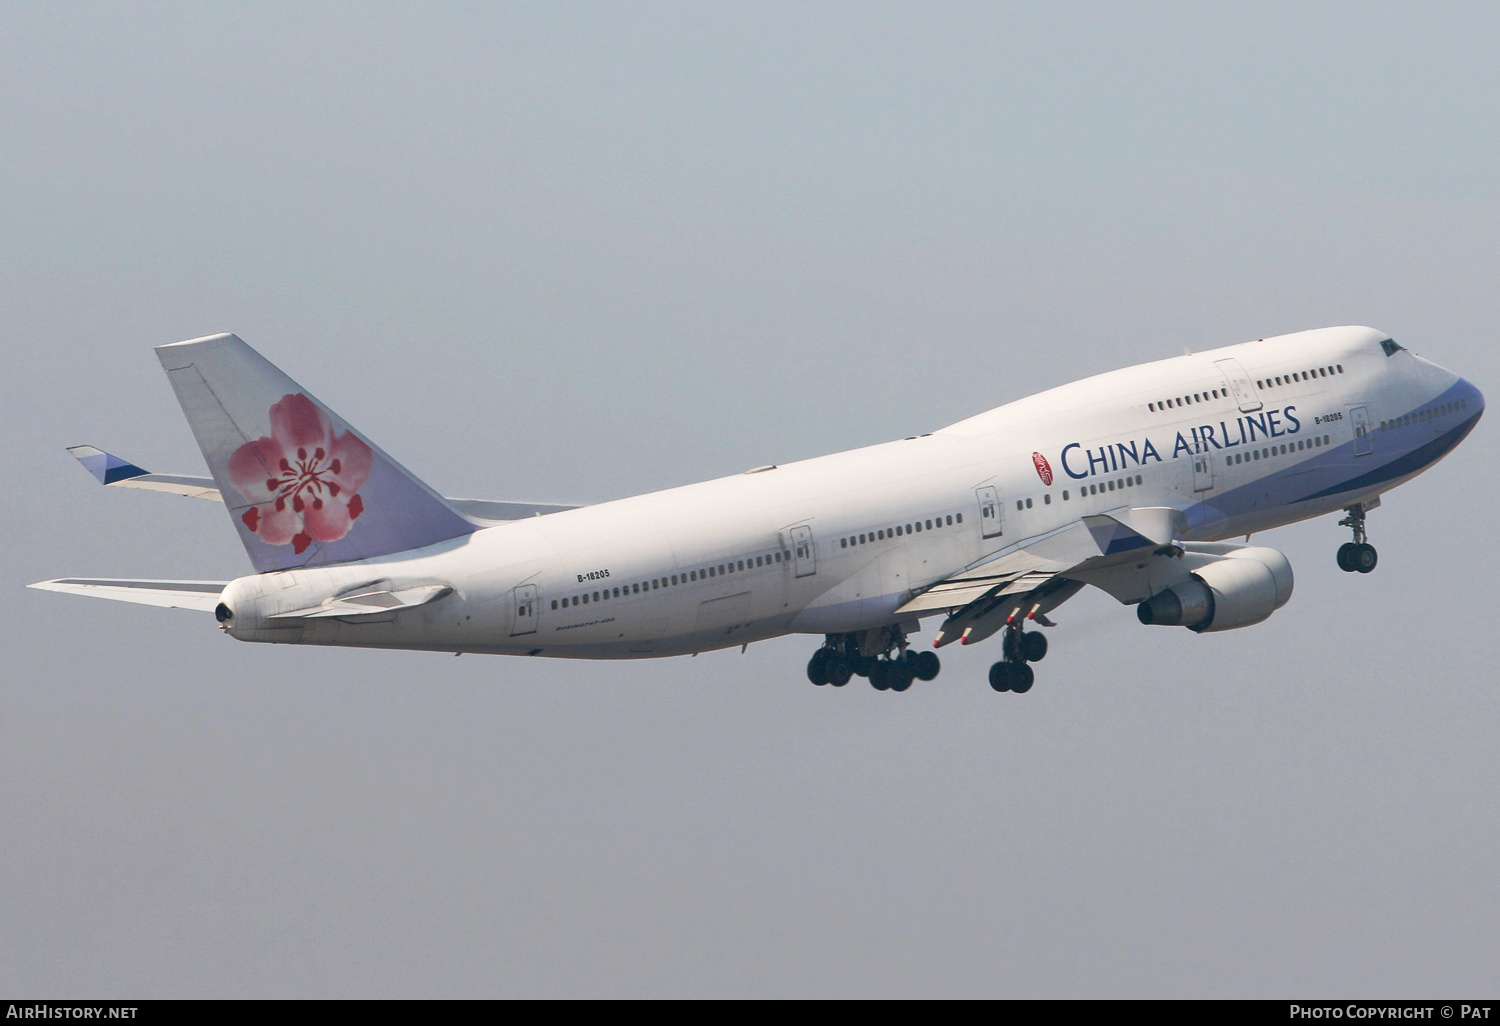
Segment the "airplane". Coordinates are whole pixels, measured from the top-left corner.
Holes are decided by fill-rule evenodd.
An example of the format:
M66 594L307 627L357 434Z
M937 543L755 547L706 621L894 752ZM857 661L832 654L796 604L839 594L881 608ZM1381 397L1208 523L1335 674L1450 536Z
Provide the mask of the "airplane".
M1472 432L1485 407L1481 393L1462 377L1412 353L1376 328L1347 326L1297 332L1110 371L1028 396L930 433L593 505L445 499L236 336L220 333L155 349L213 476L158 475L92 446L69 450L102 483L207 499L223 503L256 572L228 582L62 578L32 588L213 612L221 631L240 641L589 659L657 658L706 652L792 634L823 636L806 669L813 685L842 687L858 675L878 690L901 692L940 673L938 648L1003 636L988 682L996 692L1029 692L1058 607L1090 584L1136 610L1140 623L1211 633L1262 623L1291 598L1294 573L1280 550L1248 543L1251 534L1340 511L1353 536L1336 551L1340 570L1369 574L1378 562L1365 527L1382 494L1429 469ZM939 618L932 649L912 645L924 619Z

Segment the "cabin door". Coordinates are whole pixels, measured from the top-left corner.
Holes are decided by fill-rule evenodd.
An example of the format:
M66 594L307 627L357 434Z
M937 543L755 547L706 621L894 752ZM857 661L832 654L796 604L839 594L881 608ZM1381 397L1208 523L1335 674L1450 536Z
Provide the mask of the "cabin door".
M1236 400L1241 412L1252 412L1262 409L1262 402L1254 387L1251 379L1243 367L1237 360L1231 358L1215 361L1215 365L1219 368Z
M1350 411L1353 432L1354 456L1362 456L1369 455L1372 450L1372 439L1370 433L1370 421L1366 406L1351 406Z
M514 615L511 637L535 633L537 629L539 598L539 587L533 583L516 587L512 592Z
M1193 491L1200 492L1211 490L1213 486L1213 465L1211 452L1201 452L1193 456Z
M1003 534L1003 516L996 486L983 486L976 490L982 533L982 537L987 538L997 537Z
M816 560L811 526L804 525L791 528L791 535L795 577L800 578L814 575L816 571Z

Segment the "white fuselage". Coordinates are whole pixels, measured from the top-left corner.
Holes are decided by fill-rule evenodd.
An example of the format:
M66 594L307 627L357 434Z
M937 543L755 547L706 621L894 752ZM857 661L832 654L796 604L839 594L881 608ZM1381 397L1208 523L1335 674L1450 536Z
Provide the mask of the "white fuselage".
M330 567L263 574L236 580L223 595L235 615L228 632L244 640L598 658L663 656L717 649L790 633L834 634L895 624L900 607L919 590L1087 514L1127 507L1174 507L1187 515L1186 541L1211 541L1249 534L1365 502L1423 471L1458 443L1484 407L1479 392L1458 376L1401 349L1388 356L1379 343L1388 336L1365 327L1306 332L1120 369L1035 394L927 435L500 525L427 548ZM291 624L274 616L377 581L394 588L437 583L453 589L445 598L373 622L332 617ZM1249 380L1233 381L1233 364L1235 360Z

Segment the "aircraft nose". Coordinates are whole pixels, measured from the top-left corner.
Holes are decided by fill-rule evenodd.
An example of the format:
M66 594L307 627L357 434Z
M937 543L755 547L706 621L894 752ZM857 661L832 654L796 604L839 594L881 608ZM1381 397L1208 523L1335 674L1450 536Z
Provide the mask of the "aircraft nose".
M1461 378L1458 384L1460 399L1465 406L1470 415L1476 418L1484 411L1485 403L1482 393L1470 381Z

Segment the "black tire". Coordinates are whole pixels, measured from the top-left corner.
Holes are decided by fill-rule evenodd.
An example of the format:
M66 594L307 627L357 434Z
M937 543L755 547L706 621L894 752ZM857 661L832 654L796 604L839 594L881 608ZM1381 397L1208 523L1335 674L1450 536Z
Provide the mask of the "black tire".
M1026 693L1032 688L1035 678L1034 672L1028 664L1015 664L1015 672L1010 689L1015 693Z
M914 655L913 664L916 678L926 682L936 678L940 671L941 665L939 658L935 652L925 651Z
M848 684L852 676L852 669L847 659L841 656L835 655L827 664L825 673L829 684L835 687L843 687Z
M1012 690L1013 668L1016 664L1002 661L992 665L989 671L989 683L996 692L1007 692Z
M1354 553L1358 546L1352 542L1346 542L1338 548L1336 560L1339 568L1345 572L1355 572Z
M1378 555L1374 546L1367 543L1361 543L1355 547L1355 551L1352 558L1353 569L1362 574L1368 574L1374 570L1378 562Z
M1021 636L1021 654L1027 662L1034 662L1041 661L1046 656L1048 649L1048 638L1038 631L1030 631Z
M830 660L836 655L832 650L825 648L820 648L812 656L807 666L807 675L810 682L817 686L823 686L829 683L827 670Z
M888 672L889 664L881 661L875 661L869 670L868 677L873 688L879 691L888 690L891 686Z
M904 692L910 688L915 678L915 673L910 661L903 659L888 664L887 679L890 690L898 692Z

